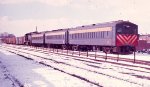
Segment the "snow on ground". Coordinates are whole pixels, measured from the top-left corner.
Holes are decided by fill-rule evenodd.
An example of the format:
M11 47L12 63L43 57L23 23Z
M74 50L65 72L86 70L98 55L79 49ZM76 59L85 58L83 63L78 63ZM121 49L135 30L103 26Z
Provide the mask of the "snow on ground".
M12 87L13 86L13 82L8 78L7 73L8 73L5 66L1 63L3 62L0 62L0 83L1 87Z
M83 77L93 82L97 83L101 86L108 87L150 87L150 70L149 66L136 64L123 62L118 62L120 63L127 64L125 65L114 64L112 63L106 62L102 62L90 61L86 59L82 59L82 61L79 61L78 57L72 59L69 55L68 57L62 55L52 54L54 53L45 54L37 52L34 52L36 49L29 51L21 49L19 50L22 51L27 52L35 55L40 56L51 59L49 60L43 59L27 54L21 53L10 48L9 50L13 51L17 53L34 59L36 61L28 61L25 59L16 55L12 59L12 54L8 52L2 50L0 51L3 55L2 56L6 55L11 57L4 58L6 59L2 58L0 60L3 60L3 64L5 64L9 69L7 70L11 71L11 74L17 78L19 78L19 81L24 84L34 87L47 87L75 87L92 87L96 86L87 82L74 77L68 75L61 72L57 71L52 68L39 65L38 61L62 70L68 73L69 73ZM16 69L18 65L15 65L18 60L17 64L20 64L21 68ZM21 75L19 70L22 70L22 73L26 75ZM50 83L54 84L55 85L47 84L47 79L49 84ZM11 65L10 61L15 63ZM146 56L142 55L146 58L150 56ZM18 74L13 74L15 73L20 73ZM27 73L29 77L26 76ZM58 78L60 79L56 79L56 77ZM24 48L29 48L27 47L26 47ZM54 61L50 61L50 60L52 60ZM36 78L36 79L33 78L37 77ZM62 77L59 76L61 75ZM51 78L50 80L48 79ZM36 84L41 84L39 85Z
M40 65L34 61L30 61L16 55L8 52L6 51L0 50L0 59L2 64L5 65L9 73L16 78L26 87L95 87L95 86L86 82L73 77L66 74L60 72L48 67ZM6 80L6 81L2 79L5 79L4 75L2 75L1 74L5 74L5 72L0 72L0 74L1 76L0 83L4 84L0 87L13 87L11 80L10 82ZM4 71L3 69L0 71Z

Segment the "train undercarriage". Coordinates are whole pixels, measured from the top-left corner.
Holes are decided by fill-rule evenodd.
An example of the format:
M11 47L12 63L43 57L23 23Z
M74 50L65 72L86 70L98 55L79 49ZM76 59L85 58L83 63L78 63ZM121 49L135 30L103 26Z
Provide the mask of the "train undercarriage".
M69 50L84 51L102 51L106 53L119 54L131 54L136 50L135 47L129 46L117 46L119 47L113 46L100 46L86 45L76 45L64 44L66 45L62 44L44 44L46 45L40 44L31 44L34 46L51 48L60 49Z
M86 51L102 51L106 53L121 54L131 54L136 50L135 47L129 46L117 46L119 47L113 46L114 47L110 46L99 46L85 45L68 45L61 47L63 48L71 50L75 50Z

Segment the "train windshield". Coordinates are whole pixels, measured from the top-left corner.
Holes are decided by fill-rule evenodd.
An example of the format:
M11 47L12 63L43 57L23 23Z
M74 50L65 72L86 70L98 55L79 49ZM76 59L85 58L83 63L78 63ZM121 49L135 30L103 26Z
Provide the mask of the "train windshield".
M138 32L137 28L138 30L138 26L134 24L130 23L120 23L116 25L116 32L119 34L137 34Z

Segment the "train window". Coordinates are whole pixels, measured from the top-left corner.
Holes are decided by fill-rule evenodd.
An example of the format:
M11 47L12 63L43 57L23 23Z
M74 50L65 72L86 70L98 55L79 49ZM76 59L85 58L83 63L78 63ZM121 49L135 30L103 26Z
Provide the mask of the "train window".
M86 33L86 39L88 39L88 33Z
M75 35L75 39L77 39L78 35L77 37L77 32Z
M137 27L138 29L137 25L130 23L120 23L122 24L117 24L116 27L116 32L120 34L137 34Z
M103 31L103 39L104 37L105 31Z
M91 38L91 32L89 32L88 36L89 34L89 38Z
M82 33L82 40L84 37L84 33Z
M88 33L86 33L86 39L88 39Z
M90 32L90 38L92 38L92 32Z
M84 40L86 37L84 32L83 35Z
M103 39L105 35L105 31L103 31Z
M87 35L89 34L85 33L85 37L87 40L88 36Z
M93 38L95 38L95 32L93 32Z
M76 34L74 34L74 39L76 39Z
M76 33L74 39L78 38L77 37L77 34Z
M58 36L54 35L54 38L57 39L57 37Z
M78 35L79 37L77 38L81 38L81 34L79 32Z
M97 34L97 38L99 38L99 32L95 33Z
M59 35L59 39L61 39L62 35Z
M57 39L60 39L60 35L57 35Z
M94 37L94 32L92 32L93 34L93 39Z
M110 31L107 31L107 37L109 32Z
M58 35L58 39L61 39L61 35Z
M106 31L104 31L103 35L103 39L105 37Z
M79 37L77 38L81 38L81 33L78 33Z
M92 38L92 32L88 32L90 33L90 38Z
M101 31L99 37L102 38L102 33Z
M90 33L88 31L88 40L90 37Z
M75 40L75 34L73 35L74 37Z
M86 39L88 38L88 33L85 33Z
M75 38L75 34L73 34L73 40Z
M73 34L73 39L75 39L75 34Z
M55 34L54 37L55 40L57 38Z
M102 35L101 35L103 39L104 37L104 31L102 31Z

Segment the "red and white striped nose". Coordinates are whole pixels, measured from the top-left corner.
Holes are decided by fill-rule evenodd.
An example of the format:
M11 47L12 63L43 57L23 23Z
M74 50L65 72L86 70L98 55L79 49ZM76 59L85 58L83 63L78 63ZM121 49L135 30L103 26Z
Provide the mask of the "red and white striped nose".
M117 44L118 46L125 45L131 45L135 46L137 43L138 36L136 35L130 35L122 34L118 34L117 37Z

